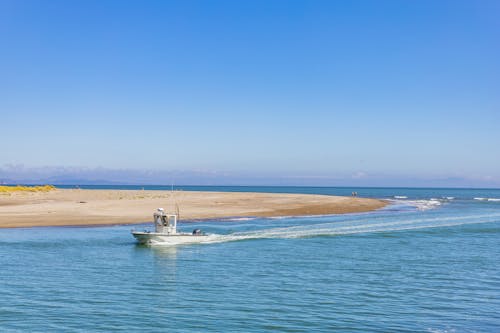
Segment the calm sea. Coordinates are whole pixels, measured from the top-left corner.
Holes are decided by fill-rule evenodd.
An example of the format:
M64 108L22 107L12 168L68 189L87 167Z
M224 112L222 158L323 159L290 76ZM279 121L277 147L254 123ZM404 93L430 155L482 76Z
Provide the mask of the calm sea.
M55 227L0 230L0 332L7 332L266 332L500 332L500 190L384 188L240 187L182 187L186 190L258 191L349 195L355 190L359 196L394 199L393 204L385 209L371 213L314 217L259 219L232 219L205 221L184 221L181 226L186 232L196 228L219 235L212 243L171 247L145 247L136 245L130 233L131 226L81 227ZM146 187L146 189L166 189L170 187ZM143 188L128 186L106 188Z

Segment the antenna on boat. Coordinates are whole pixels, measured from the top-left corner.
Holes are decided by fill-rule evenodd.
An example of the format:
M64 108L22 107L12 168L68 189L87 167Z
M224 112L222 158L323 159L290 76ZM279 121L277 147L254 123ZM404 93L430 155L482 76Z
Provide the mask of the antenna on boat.
M174 203L172 204L176 205L176 202L174 192L174 185L173 176L171 179L171 191L170 195L171 203Z
M176 211L177 219L180 220L180 214L179 207L177 203L175 203Z
M172 177L171 185L171 189L172 199L175 206L175 211L177 216L177 220L181 219L180 218L180 213L178 204L176 199L177 199L175 194L174 193L174 181Z

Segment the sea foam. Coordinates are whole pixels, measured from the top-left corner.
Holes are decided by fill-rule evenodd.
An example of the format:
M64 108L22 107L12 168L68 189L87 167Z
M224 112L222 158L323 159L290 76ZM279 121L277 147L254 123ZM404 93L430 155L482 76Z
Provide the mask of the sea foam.
M495 202L500 202L500 198L491 198L479 197L475 197L474 200L482 201Z
M395 204L400 204L402 205L414 207L419 210L426 210L436 208L441 205L444 200L433 198L432 198L428 200L421 199L423 200L393 200L391 201Z

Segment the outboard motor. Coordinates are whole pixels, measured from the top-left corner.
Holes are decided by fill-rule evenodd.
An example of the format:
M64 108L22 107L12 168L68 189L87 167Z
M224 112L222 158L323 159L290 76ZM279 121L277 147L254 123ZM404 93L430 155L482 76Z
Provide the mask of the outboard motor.
M194 229L192 233L192 235L202 235L202 231L199 229Z

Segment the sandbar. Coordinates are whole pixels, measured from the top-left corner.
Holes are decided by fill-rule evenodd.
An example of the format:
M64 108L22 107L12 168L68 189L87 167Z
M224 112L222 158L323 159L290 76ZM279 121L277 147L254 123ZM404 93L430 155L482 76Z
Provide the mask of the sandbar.
M121 224L137 224L151 221L153 212L160 207L172 213L178 211L181 221L190 221L202 219L217 219L235 217L265 217L319 215L366 212L382 208L388 204L384 201L375 199L324 195L272 193L235 192L183 191L125 190L57 189L47 192L0 194L0 228L47 226L75 226Z

